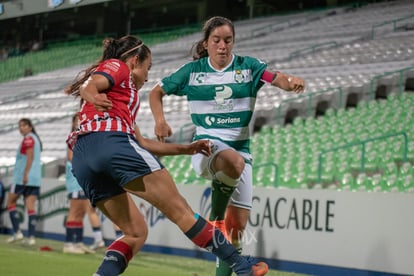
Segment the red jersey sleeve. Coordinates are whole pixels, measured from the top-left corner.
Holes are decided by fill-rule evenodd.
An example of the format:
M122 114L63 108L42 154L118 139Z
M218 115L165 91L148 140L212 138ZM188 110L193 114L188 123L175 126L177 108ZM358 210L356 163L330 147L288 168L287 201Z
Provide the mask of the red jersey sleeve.
M103 61L97 68L94 73L95 74L99 74L105 76L110 82L112 87L113 86L119 84L123 81L129 77L130 71L126 64L123 62L119 60L115 59L108 59L110 60Z
M21 151L20 149L21 154L26 154L27 150L33 148L35 144L35 141L32 136L31 138L30 136L28 137L24 137L23 141L22 142Z

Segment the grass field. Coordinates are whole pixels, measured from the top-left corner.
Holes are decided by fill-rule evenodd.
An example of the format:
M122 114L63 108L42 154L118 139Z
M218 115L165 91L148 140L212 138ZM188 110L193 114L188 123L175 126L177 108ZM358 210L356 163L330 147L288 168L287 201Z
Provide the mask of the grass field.
M104 251L99 251L95 254L80 255L64 254L62 252L63 243L58 241L41 239L37 239L37 246L29 246L21 242L17 242L13 244L6 244L7 235L0 235L0 275L5 276L21 276L25 275L36 276L71 276L75 275L84 276L92 275L100 264ZM206 261L198 259L159 254L140 252L131 261L126 271L123 275L168 276L201 276L214 275L214 263L210 261ZM266 275L273 276L291 276L300 274L289 273L272 270ZM53 251L40 251L40 247L50 247Z

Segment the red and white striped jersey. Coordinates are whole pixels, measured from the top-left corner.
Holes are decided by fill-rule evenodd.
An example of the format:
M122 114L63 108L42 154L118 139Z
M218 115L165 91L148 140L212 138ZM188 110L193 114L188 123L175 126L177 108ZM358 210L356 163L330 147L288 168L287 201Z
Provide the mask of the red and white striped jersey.
M104 112L97 111L91 103L85 101L81 107L79 114L79 126L77 130L69 135L68 140L69 147L72 148L77 139L77 136L83 134L91 132L110 131L119 131L134 134L135 119L139 108L140 102L137 90L133 82L131 73L127 65L123 62L117 59L109 59L101 63L97 68L93 74L99 74L105 76L110 82L112 87L106 92L108 99L112 101L112 109Z

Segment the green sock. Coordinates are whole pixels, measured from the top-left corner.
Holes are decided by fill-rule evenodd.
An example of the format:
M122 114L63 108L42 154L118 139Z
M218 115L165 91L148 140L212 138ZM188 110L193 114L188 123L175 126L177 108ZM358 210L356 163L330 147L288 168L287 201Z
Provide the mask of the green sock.
M231 276L233 272L231 268L224 262L217 258L216 261L216 276ZM237 250L241 255L242 248L238 248Z
M212 185L211 211L210 214L210 221L220 220L224 220L225 216L226 209L231 196L235 188L236 187L231 187L219 182L220 181L213 180ZM217 258L216 263L216 276L231 276L233 272L231 268L224 262Z
M231 276L233 272L231 268L224 262L221 260L217 258L216 263L216 271L215 276Z
M210 219L211 221L218 220L224 220L225 216L226 209L230 198L232 194L235 189L235 187L231 187L220 182L216 180L212 180L212 189L211 206Z

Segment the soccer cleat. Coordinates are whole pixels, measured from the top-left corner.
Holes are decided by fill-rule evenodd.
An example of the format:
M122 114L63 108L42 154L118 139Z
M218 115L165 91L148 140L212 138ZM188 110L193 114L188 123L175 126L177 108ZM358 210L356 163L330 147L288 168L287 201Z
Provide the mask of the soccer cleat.
M268 271L268 266L266 263L262 262L258 262L255 258L248 256L245 258L246 264L245 262L246 267L239 272L238 271L237 276L261 276L265 275Z
M88 247L92 250L96 250L102 248L106 247L105 246L105 243L102 239L101 241L97 241L95 242L90 246Z
M13 243L17 241L20 241L24 239L24 234L23 236L22 232L18 231L20 232L18 232L10 237L10 238L7 239L7 243Z
M36 244L36 241L34 237L30 237L27 241L27 244L30 246L32 246Z
M268 265L266 263L262 262L259 262L252 266L252 271L250 275L253 276L260 276L265 275L268 271Z
M94 254L96 253L95 250L92 249L86 246L82 243L77 243L74 245L82 249L85 253L90 254Z
M86 252L79 246L72 243L65 243L63 249L63 253L74 254L85 254Z

